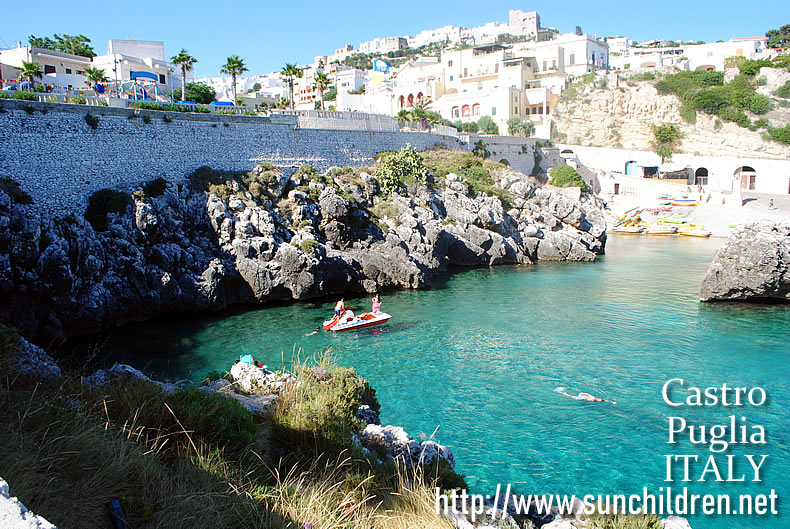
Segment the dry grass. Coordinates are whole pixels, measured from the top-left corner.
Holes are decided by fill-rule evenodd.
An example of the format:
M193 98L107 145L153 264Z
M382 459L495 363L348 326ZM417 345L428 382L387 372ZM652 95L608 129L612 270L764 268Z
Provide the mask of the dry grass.
M314 359L320 369L310 370L307 363L298 364L300 385L284 395L280 410L271 418L257 418L251 440L234 410L214 401L186 391L165 398L145 383L117 383L100 390L83 387L77 378L64 377L56 386L24 386L4 376L0 390L0 475L8 481L12 491L27 507L64 529L109 527L109 501L120 499L130 528L267 528L302 529L307 522L315 528L365 527L373 529L451 528L450 522L434 513L434 486L439 474L370 463L343 436L357 426L349 416L362 399L377 406L371 388L351 371L334 366L328 357ZM277 460L265 452L269 444L277 446ZM195 405L205 413L193 413Z

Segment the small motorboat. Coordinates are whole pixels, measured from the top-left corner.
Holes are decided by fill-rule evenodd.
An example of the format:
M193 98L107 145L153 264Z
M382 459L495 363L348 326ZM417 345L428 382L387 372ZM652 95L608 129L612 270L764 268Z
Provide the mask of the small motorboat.
M712 232L704 230L701 226L688 229L680 230L678 232L679 235L695 237L710 237Z
M638 226L628 226L622 225L611 228L612 233L627 234L638 234L642 233L643 229Z
M330 320L324 321L323 326L324 330L330 330L334 332L339 332L364 328L384 324L391 318L391 315L381 312L375 314L365 312L358 316L351 310L347 310L340 316L336 316Z
M646 234L657 235L669 235L677 233L678 229L673 226L667 226L659 223L646 226L645 231Z

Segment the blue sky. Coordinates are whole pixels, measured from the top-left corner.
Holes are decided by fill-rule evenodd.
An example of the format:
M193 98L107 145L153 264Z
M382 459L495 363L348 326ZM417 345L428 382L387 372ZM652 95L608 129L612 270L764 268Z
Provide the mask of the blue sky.
M786 0L748 4L727 0L715 2L664 0L660 2L581 1L525 2L494 0L417 2L412 0L353 2L332 1L262 2L151 1L66 2L45 0L32 3L7 0L0 11L0 47L13 47L19 39L26 45L28 35L50 36L54 33L83 34L90 37L97 53L105 54L108 39L164 40L167 57L174 55L183 47L200 61L194 66L197 76L217 76L220 67L229 55L238 54L246 61L251 74L261 74L280 69L287 62L309 63L315 55L330 53L347 42L357 47L360 42L380 36L405 35L444 25L476 26L493 21L506 22L509 9L537 10L544 27L555 27L562 32L572 32L577 24L587 33L601 36L618 34L640 41L658 38L713 41L734 37L762 35L768 30L790 22L790 1Z

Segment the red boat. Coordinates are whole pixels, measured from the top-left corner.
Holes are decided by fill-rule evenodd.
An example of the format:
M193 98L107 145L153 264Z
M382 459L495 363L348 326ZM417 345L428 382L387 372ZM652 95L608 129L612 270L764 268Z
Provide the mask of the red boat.
M323 326L324 330L331 330L334 332L340 332L359 329L384 324L391 318L391 315L381 312L374 314L365 312L357 317L352 310L347 310L340 316L336 316L330 320L324 321Z

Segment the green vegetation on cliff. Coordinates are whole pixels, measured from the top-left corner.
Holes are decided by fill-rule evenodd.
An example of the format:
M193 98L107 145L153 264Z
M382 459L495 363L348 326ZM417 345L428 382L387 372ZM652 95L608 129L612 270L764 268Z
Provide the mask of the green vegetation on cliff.
M566 165L561 165L550 170L550 179L549 184L558 187L580 187L582 191L588 191L588 186L579 174L573 167Z

